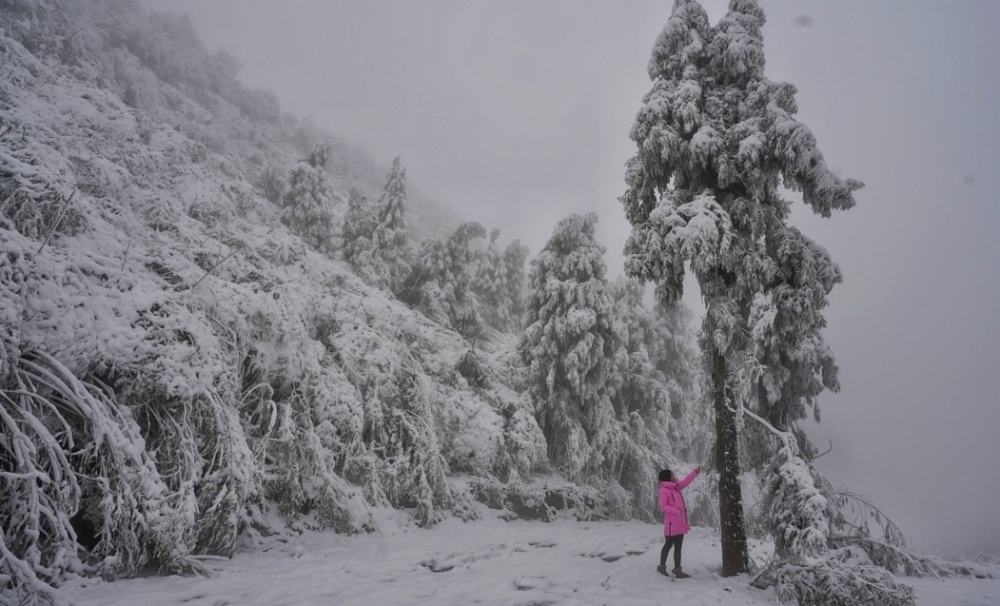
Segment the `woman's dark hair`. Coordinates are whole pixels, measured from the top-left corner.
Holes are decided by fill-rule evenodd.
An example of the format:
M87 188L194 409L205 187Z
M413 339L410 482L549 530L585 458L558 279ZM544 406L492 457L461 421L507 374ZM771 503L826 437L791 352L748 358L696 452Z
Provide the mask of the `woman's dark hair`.
M666 482L671 481L672 477L672 472L668 469L664 469L659 472L658 482Z

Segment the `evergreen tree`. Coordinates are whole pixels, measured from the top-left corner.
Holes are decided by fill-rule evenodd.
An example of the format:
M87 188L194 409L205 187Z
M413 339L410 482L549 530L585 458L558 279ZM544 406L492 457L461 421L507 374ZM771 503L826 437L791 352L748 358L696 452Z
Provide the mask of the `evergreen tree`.
M525 310L525 304L523 292L527 277L525 266L530 250L517 239L505 248L504 252L505 280L507 300L509 305L509 317L508 328L513 329L521 324Z
M400 289L400 298L410 306L421 311L430 319L453 328L465 337L479 337L482 327L478 299L472 288L473 270L479 263L480 252L472 245L472 241L486 236L485 228L477 222L468 222L460 225L447 241L428 240L424 242L407 279Z
M670 335L660 335L654 314L646 308L643 302L644 286L636 279L620 278L609 285L609 292L613 300L614 316L618 322L622 339L628 358L626 366L622 368L622 387L614 401L618 414L637 412L648 417L668 396L662 391L666 383L666 376L653 359L657 352L659 339Z
M707 411L702 411L698 405L698 357L689 327L691 312L681 304L669 309L657 304L652 311L644 303L645 286L636 279L620 278L611 284L609 290L614 302L614 315L620 326L621 334L628 357L626 366L620 369L622 386L614 401L619 417L636 413L648 424L660 424L666 432L661 438L670 443L672 452L687 461L701 461L705 444L703 427L707 425Z
M331 252L334 247L332 238L334 219L334 193L333 188L324 170L332 149L332 142L324 140L317 144L304 162L300 162L291 172L288 178L288 189L283 198L284 207L281 214L281 221L297 233L309 244L321 252Z
M644 99L630 134L638 149L625 168L627 189L621 200L633 229L626 246L628 274L657 284L656 295L664 305L673 305L680 299L686 262L697 277L706 306L701 343L710 370L716 420L716 466L720 474L720 517L722 526L723 574L727 576L746 571L747 555L740 489L735 405L756 404L770 416L795 415L800 402L811 402L820 387L836 388L835 365L818 332L824 323L818 314L839 274L823 250L787 225L790 204L779 195L779 184L802 193L803 202L819 215L829 217L832 210L850 208L861 182L840 179L829 170L810 130L795 119L794 86L765 79L762 28L765 18L755 0L732 0L727 16L711 28L705 10L694 0L676 0L671 17L655 43L648 68L653 87ZM796 306L807 300L807 310Z
M403 281L409 274L413 253L408 230L405 223L406 179L405 169L400 168L400 156L394 159L378 204L378 222L372 233L372 240L375 255L379 260L378 266L381 271L379 285L395 293L400 291Z
M581 479L597 470L603 463L603 451L609 439L609 430L615 417L611 399L618 387L616 367L624 364L622 341L614 320L614 311L605 276L604 249L594 238L595 213L583 216L571 215L558 223L551 238L531 265L525 333L520 346L521 357L529 368L530 389L536 406L536 417L547 441L550 460L562 469L570 479Z
M515 241L502 251L497 243L500 233L499 229L493 229L490 234L490 242L482 256L476 270L472 287L481 305L481 313L485 322L492 327L501 331L513 330L520 322L524 307L522 288L526 276L525 267L528 251L519 241Z
M605 457L612 460L607 470L618 483L632 495L635 514L647 519L659 515L659 510L649 507L656 502L657 483L648 481L666 465L673 468L678 459L688 462L704 460L708 445L709 411L700 395L698 357L690 330L690 313L682 304L671 310L657 304L651 311L644 302L645 288L638 280L620 278L610 284L608 290L613 302L613 313L624 350L615 367L615 377L611 384L621 385L611 397L616 418L611 432L615 439L605 451ZM692 495L691 510L703 522L709 522L715 517L699 505L700 499Z
M400 167L400 158L396 157L389 171L383 191L379 199L373 206L357 188L351 191L347 211L342 229L344 257L354 272L370 284L391 291L399 296L404 281L410 272L413 254L411 242L405 221L405 170Z
M348 201L348 206L342 228L343 251L344 259L356 274L369 283L376 283L380 274L379 269L376 265L378 260L374 253L375 246L373 242L374 233L378 223L378 217L375 209L364 194L358 188L352 188Z
M499 229L494 228L490 233L490 241L477 266L474 276L472 287L482 305L481 313L485 322L490 326L502 331L506 326L505 299L506 292L503 252L499 247L497 243L500 233Z

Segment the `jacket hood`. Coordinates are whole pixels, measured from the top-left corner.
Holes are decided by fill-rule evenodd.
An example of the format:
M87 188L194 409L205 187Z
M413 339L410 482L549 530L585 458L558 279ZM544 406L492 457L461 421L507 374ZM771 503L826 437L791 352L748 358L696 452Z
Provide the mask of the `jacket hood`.
M677 483L672 481L663 481L665 482L660 482L661 487L663 487L669 489L676 489L676 487Z

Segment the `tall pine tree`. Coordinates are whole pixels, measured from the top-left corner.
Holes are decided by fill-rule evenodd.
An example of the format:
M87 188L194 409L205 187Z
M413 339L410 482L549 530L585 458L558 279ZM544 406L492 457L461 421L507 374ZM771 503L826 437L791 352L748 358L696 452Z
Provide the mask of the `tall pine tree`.
M664 305L674 305L681 297L686 263L697 278L706 307L702 344L710 370L716 422L716 466L720 474L720 518L722 526L723 575L743 573L748 565L739 476L736 407L755 404L770 417L796 416L802 402L811 402L822 386L837 388L835 364L819 333L823 323L819 313L839 273L824 251L788 225L789 203L779 194L779 185L802 193L803 202L821 216L852 207L860 182L842 179L831 173L808 127L795 120L794 86L765 79L762 27L766 18L755 0L732 0L727 15L713 28L703 8L694 0L676 0L671 16L655 44L647 70L654 86L645 96L630 134L638 149L625 168L627 189L621 200L633 229L626 246L627 274L656 283L656 295Z

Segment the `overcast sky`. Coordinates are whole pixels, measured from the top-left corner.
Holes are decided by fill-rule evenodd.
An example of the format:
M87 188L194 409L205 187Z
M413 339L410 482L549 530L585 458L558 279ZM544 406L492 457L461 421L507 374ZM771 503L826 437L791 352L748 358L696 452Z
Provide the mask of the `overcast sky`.
M919 547L940 553L1000 551L1000 322L1000 36L1000 1L775 1L762 2L769 19L764 31L768 77L798 86L799 119L811 127L828 161L840 175L865 181L856 208L824 221L796 206L792 220L839 261L846 280L832 293L826 335L841 367L842 392L821 396L822 423L807 430L822 448L832 439L834 450L816 463L833 481L873 497ZM627 134L644 93L651 87L645 70L653 42L669 16L672 1L498 1L146 0L153 9L188 14L209 50L227 50L245 65L239 76L248 85L275 91L285 109L366 147L385 165L400 154L411 184L468 219L502 229L502 243L519 237L537 254L559 219L570 213L598 212L598 238L607 246L610 275L621 275L621 250L629 230L617 199L624 191L623 164L634 150ZM703 2L714 23L725 13L724 1Z

